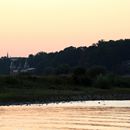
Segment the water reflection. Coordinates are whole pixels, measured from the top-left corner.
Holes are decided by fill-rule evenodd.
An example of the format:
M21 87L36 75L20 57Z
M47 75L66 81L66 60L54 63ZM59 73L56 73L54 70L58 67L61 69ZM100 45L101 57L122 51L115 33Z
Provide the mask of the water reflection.
M56 104L42 105L21 106L0 107L0 130L130 130L130 112L129 101L124 101L124 105L122 101L121 104L125 107L112 107L112 103L105 101L105 107L103 106L104 102L100 102L100 103L96 101L94 106L90 102L82 103L61 104L57 105ZM119 105L119 101L118 104L116 101L117 106Z

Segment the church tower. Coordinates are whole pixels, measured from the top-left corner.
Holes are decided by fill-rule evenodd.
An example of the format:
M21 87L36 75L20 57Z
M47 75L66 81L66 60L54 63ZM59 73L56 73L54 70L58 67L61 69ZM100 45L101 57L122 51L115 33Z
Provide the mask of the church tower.
M9 55L7 51L7 56L5 57L9 58Z

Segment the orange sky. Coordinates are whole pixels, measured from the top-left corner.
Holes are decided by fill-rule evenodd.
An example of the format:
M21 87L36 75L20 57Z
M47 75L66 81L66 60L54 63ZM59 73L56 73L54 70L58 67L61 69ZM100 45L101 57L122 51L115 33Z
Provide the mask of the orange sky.
M47 52L59 50L71 45L76 46L87 46L98 41L98 40L103 39L107 40L112 39L119 39L130 38L130 0L1 0L0 3L0 56L6 55L7 51L12 56L26 56L31 53L35 54L40 51L47 51Z

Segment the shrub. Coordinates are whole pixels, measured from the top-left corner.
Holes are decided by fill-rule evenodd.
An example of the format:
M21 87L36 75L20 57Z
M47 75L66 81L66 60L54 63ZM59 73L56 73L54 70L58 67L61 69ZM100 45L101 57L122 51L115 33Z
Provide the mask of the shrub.
M84 75L86 74L86 70L83 68L79 68L81 67L74 69L73 74L73 75L77 76Z
M83 68L76 68L74 71L72 76L73 80L74 83L80 85L85 85L90 86L92 82L91 80L86 73L86 70Z
M100 88L103 89L108 89L112 87L114 83L114 77L110 75L99 75L94 83L94 87Z
M19 83L19 79L15 77L11 76L13 77L9 76L7 77L6 77L4 82L7 84L12 85L18 84Z
M95 78L100 75L105 75L106 73L106 69L104 67L100 66L93 66L95 67L91 67L87 72L87 73L91 78Z

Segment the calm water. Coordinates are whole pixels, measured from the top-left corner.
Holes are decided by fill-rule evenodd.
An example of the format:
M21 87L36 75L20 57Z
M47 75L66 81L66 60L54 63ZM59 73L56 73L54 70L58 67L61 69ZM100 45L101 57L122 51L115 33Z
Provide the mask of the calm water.
M0 130L130 130L130 101L98 101L90 102L92 101L88 102L77 102L69 103L53 104L45 105L17 106L1 106L0 109Z

